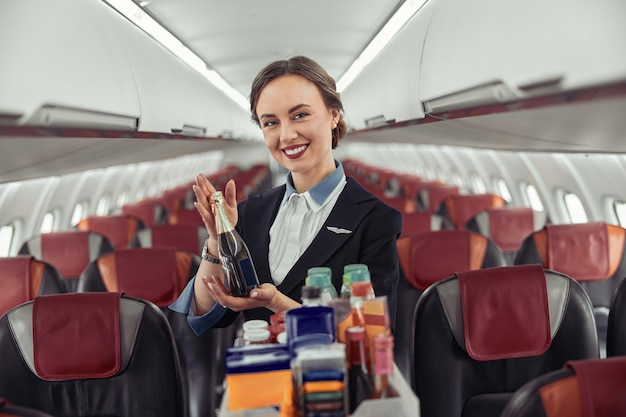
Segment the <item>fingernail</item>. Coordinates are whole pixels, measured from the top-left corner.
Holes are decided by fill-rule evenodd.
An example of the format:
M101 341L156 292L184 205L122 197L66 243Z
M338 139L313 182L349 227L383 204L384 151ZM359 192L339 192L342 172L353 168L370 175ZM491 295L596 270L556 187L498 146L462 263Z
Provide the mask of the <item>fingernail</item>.
M253 291L252 293L251 291L251 296L252 298L256 298L258 296L258 292L257 291Z

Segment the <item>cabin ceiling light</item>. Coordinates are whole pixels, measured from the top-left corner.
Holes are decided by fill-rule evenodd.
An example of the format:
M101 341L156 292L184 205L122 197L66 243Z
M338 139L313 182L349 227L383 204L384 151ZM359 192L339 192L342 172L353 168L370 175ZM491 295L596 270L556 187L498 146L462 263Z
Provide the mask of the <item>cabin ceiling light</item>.
M425 4L427 0L406 0L401 6L374 37L348 69L337 82L337 90L340 92L344 91L354 80L359 74L384 48L396 34L417 11Z
M247 98L234 88L215 71L207 67L206 63L171 33L162 26L131 0L103 0L108 4L152 37L158 42L210 82L217 88L247 112L249 109L249 104ZM142 1L142 5L148 3Z

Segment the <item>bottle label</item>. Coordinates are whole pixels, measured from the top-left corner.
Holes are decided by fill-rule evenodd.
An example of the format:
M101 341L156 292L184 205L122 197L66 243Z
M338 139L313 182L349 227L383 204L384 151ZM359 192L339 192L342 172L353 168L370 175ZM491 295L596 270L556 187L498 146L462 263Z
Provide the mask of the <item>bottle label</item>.
M258 281L256 276L256 272L249 257L238 261L241 271L245 281L246 287L253 287L258 285Z

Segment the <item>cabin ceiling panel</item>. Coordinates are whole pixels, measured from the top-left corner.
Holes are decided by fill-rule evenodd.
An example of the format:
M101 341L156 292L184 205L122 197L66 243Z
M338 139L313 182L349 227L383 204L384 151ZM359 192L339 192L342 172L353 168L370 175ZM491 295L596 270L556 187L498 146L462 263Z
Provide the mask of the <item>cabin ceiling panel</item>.
M223 1L219 0L133 0L138 4L144 4L143 9L166 27L234 87L247 97L252 80L259 70L273 60L287 58L297 55L305 55L315 59L336 79L342 75L376 33L403 2L398 0L380 0L365 3L360 0L317 0L313 2L273 0L258 1L252 0Z

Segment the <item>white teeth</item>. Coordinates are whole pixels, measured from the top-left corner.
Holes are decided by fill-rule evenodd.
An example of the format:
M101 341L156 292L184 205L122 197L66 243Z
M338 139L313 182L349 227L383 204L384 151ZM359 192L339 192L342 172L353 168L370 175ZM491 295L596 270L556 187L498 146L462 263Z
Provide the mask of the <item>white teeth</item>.
M306 146L301 146L296 148L290 149L285 149L285 153L288 155L294 155L303 151L306 149Z

